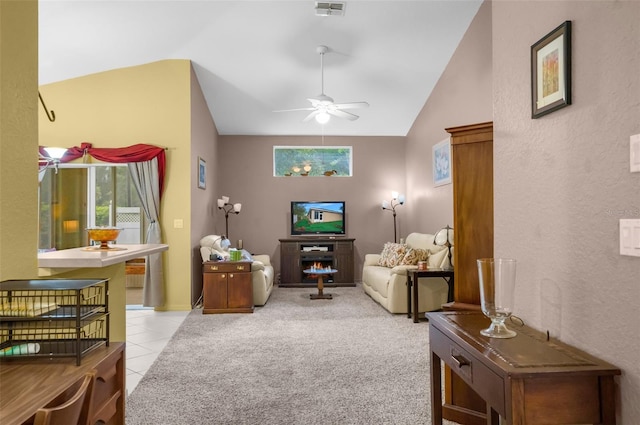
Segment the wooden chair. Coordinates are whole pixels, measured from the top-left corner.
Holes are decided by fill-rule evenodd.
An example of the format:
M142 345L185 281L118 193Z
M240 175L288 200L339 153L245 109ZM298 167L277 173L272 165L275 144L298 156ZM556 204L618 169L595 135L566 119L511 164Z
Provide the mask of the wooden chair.
M57 406L40 408L36 413L34 419L34 425L86 425L88 420L90 400L92 393L96 375L94 370L86 374L79 388L68 400Z

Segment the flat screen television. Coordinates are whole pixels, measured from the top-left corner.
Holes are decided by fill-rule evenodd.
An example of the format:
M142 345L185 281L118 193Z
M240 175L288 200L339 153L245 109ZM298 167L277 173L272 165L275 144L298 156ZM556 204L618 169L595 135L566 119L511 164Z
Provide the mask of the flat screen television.
M345 201L291 201L291 235L300 236L345 235L345 227L346 223L345 216Z

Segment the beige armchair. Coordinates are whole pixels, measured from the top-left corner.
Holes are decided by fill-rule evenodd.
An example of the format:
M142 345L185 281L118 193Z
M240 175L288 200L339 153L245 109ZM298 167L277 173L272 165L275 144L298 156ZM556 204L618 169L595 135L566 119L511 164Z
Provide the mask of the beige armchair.
M274 275L274 270L271 264L269 255L264 254L258 255L249 254L246 250L242 250L242 259L245 261L252 261L251 269L253 289L253 302L255 306L262 306L266 303L273 289ZM221 246L222 237L218 235L209 235L204 237L200 241L200 249L202 261L210 261L212 253L222 260L228 260L230 256L228 250Z

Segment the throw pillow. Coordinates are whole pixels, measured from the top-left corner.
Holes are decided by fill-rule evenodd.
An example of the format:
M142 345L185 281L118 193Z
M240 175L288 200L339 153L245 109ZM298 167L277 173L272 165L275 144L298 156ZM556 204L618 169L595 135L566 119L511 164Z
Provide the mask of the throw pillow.
M388 242L384 245L379 262L379 265L387 267L394 267L402 263L406 250L406 244L401 244Z
M415 248L407 248L404 256L401 262L402 265L417 265L419 261L427 261L429 257L429 251L425 249Z

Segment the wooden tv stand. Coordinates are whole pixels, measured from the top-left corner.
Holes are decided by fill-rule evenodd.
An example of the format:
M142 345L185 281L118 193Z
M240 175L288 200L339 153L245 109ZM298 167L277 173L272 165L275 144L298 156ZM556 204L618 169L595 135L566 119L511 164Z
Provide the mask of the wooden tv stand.
M615 389L614 376L622 373L619 369L584 352L555 340L548 340L546 335L526 326L511 326L517 333L516 337L508 339L489 338L481 335L480 330L487 328L490 322L481 312L455 312L427 313L429 324L429 341L431 353L431 399L433 424L442 425L441 360L486 401L487 413L482 423L498 425L501 417L510 425L543 424L595 424L612 425L616 424L615 407Z
M304 275L303 270L314 262L319 262L338 270L331 278L324 282L324 286L355 286L354 277L354 239L341 237L299 237L293 238L280 239L280 287L316 287L317 283L316 279Z

